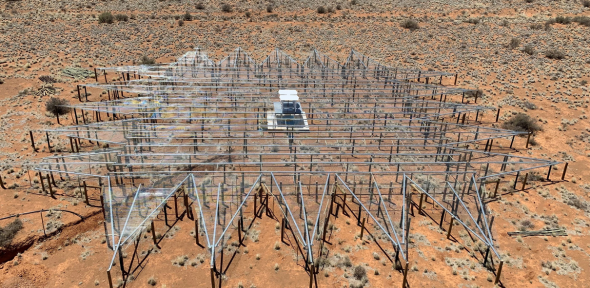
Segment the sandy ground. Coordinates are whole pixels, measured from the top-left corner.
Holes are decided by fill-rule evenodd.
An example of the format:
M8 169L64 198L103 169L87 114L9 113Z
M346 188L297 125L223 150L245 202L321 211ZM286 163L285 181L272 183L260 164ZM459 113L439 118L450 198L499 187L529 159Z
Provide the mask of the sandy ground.
M47 116L44 106L49 97L41 93L45 84L37 78L46 74L58 80L51 91L58 97L77 103L76 84L93 80L76 80L60 74L64 67L93 67L134 64L144 55L165 63L198 45L218 58L239 46L260 60L277 46L302 60L313 47L342 62L352 48L392 66L440 70L459 74L459 86L480 89L484 92L483 104L501 107L501 122L518 112L524 112L539 120L544 130L534 138L538 144L527 149L522 148L515 154L570 162L565 181L559 181L563 166L551 172L554 182L536 182L524 191L503 195L488 206L495 218L494 233L499 249L507 261L503 271L502 284L507 287L589 287L590 258L586 249L590 248L589 210L590 172L587 168L590 154L590 124L587 118L590 74L590 28L577 23L545 25L546 21L556 16L590 16L590 10L577 1L501 1L493 4L477 1L455 1L441 5L433 1L361 1L336 3L321 1L230 2L234 12L224 13L216 1L67 1L7 1L0 3L0 142L1 175L7 184L35 182L37 175L21 172L13 163L21 164L50 155L42 135L36 135L37 153L30 146L28 130L58 127L55 118ZM97 191L91 191L91 205L86 205L72 187L62 187L54 200L35 185L38 189L27 190L17 187L0 191L0 217L40 209L65 209L84 215L95 215L80 224L78 217L68 213L45 214L44 221L54 221L45 238L39 214L23 215L24 228L16 237L10 250L0 250L0 287L106 287L106 268L112 256L105 246ZM480 266L478 256L471 256L468 235L459 229L453 231L456 241L446 239L446 232L438 228L438 212L433 211L427 216L416 216L412 227L411 270L408 276L410 285L421 287L490 287L492 274ZM281 238L273 219L264 217L254 222L253 229L260 232L257 243L249 239L235 256L223 282L226 287L266 287L307 286L309 278L292 247L283 244L279 250L270 249ZM193 223L185 218L174 229L174 235L161 242L161 252L150 255L128 287L148 287L148 278L155 277L157 287L210 287L208 261L199 262L206 252L195 244L192 235ZM356 237L359 231L353 220L341 215L336 221L331 250L349 257L353 265L366 265L370 287L401 286L401 278L374 240L362 241ZM320 287L341 287L350 283L351 268L336 264L318 273ZM509 237L506 232L517 231L525 218L532 222L535 230L547 227L564 227L568 237ZM128 21L100 25L96 17L104 11L131 16ZM412 31L400 27L400 22L410 18L417 19L420 28ZM554 48L566 55L562 60L549 59L544 55ZM189 11L195 19L180 26L176 18ZM333 7L334 13L317 14L318 6ZM184 255L189 259L184 266L174 265L174 260ZM66 150L69 144L52 139L57 149ZM99 91L91 91L93 101L105 98ZM579 200L577 207L568 205L571 194ZM71 125L71 116L61 118L62 125ZM533 47L533 56L523 52L526 46ZM160 233L164 234L164 223L156 223ZM513 48L508 46L513 38L520 42ZM141 250L148 251L149 236ZM265 12L269 4L274 8L272 13ZM198 2L204 4L205 9L197 9Z

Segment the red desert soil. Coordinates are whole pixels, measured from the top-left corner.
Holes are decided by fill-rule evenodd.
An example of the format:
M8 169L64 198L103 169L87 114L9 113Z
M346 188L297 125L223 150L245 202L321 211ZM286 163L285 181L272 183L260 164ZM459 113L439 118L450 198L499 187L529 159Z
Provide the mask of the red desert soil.
M342 62L352 48L392 66L440 70L459 74L458 86L483 90L483 105L501 107L500 123L519 111L538 119L544 130L534 138L538 144L528 149L522 148L515 154L569 162L567 177L559 182L563 165L552 172L554 182L536 182L524 191L504 195L487 206L495 218L493 234L500 251L507 261L501 278L504 287L590 287L590 236L589 221L590 163L590 124L587 118L590 74L590 28L577 23L545 25L546 21L558 16L590 16L590 10L580 1L454 1L442 4L434 1L270 1L224 1L233 5L233 13L223 13L219 1L33 1L4 1L0 3L0 101L0 173L7 184L28 182L29 176L16 167L50 155L42 135L36 135L37 153L30 146L28 130L60 127L45 111L46 94L36 95L44 87L38 76L49 75L60 81L51 86L56 96L77 104L76 84L90 82L94 79L75 80L62 75L61 70L66 67L83 67L91 70L95 67L134 64L145 54L165 63L197 46L209 51L216 60L240 45L256 59L264 57L277 46L301 60L314 48ZM28 191L19 187L0 191L0 217L42 209L65 209L90 217L80 223L80 217L64 212L53 212L44 219L52 222L48 237L44 236L39 213L21 216L24 226L7 249L0 248L0 287L108 287L106 270L112 256L106 246L98 190L90 189L90 207L74 195L76 187L62 187L54 200L38 188ZM472 256L465 244L469 237L462 229L452 230L455 241L446 239L446 231L437 228L438 214L432 213L432 219L418 214L412 221L409 282L414 287L491 287L493 275L478 264L480 256ZM281 236L275 220L264 216L254 222L253 230L260 231L257 243L249 237L234 258L223 283L228 287L308 287L309 278L291 245L280 244L280 250L272 249ZM147 280L154 276L158 287L210 287L209 265L204 249L196 245L190 233L195 225L185 217L171 231L174 235L160 242L161 249L149 256L126 287L151 287ZM330 239L334 253L349 257L352 264L366 266L370 287L401 287L401 276L372 238L358 239L359 228L354 221L340 214ZM531 220L536 231L545 227L565 227L569 237L509 237L506 232L517 231L522 220ZM341 287L347 284L353 268L335 264L318 273L319 287ZM129 21L98 25L97 15L104 11L129 15ZM420 28L412 31L401 28L399 23L410 18L418 19ZM563 60L547 59L544 54L553 48L566 54ZM180 27L175 17L188 11L195 17ZM332 13L317 14L317 6L334 7L338 4L343 8ZM566 204L568 195L575 195L581 204L573 206ZM185 255L189 258L185 266L173 265L174 260ZM97 91L91 91L93 102L106 98ZM163 219L156 222L159 233L165 233ZM514 49L507 47L513 37L520 42ZM71 125L71 116L61 118L62 125ZM522 52L526 46L532 47L533 55ZM270 2L274 8L272 14L265 11ZM205 9L196 9L196 3L204 3ZM31 171L31 181L36 181L36 175ZM10 222L2 219L0 227Z

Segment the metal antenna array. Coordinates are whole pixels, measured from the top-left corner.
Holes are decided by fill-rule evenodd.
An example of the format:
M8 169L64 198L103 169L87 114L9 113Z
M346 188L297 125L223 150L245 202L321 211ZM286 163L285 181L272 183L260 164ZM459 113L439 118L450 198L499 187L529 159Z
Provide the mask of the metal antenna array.
M168 227L184 217L195 220L195 239L210 255L212 286L224 271L223 260L231 233L237 233L240 246L248 229L244 221L253 221L265 213L282 221L281 238L290 233L296 240L296 251L300 253L310 275L310 287L317 284L315 277L327 252L326 238L331 234L330 219L340 213L352 217L361 228L361 238L372 222L374 239L388 243L390 259L401 271L405 287L408 268L410 218L415 212L441 216L440 224L449 223L447 238L451 235L453 224L462 226L483 247L484 265L495 271L499 282L502 263L492 232L492 222L485 205L488 198L497 196L499 186L509 182L513 191L520 182L524 188L533 170L555 166L558 162L511 155L516 137L528 134L479 125L498 121L493 109L476 105L478 93L442 84L444 78L456 78L456 74L389 67L352 50L344 64L314 50L302 64L277 48L263 61L255 61L240 47L219 62L211 60L203 50L197 48L170 64L98 68L95 82L78 87L81 102L88 98L87 90L106 91L107 100L72 105L75 125L44 131L68 140L72 154L44 158L37 166L38 172L66 181L76 179L101 188L101 198L105 219L105 231L113 256L108 272L118 260L124 278L134 271L124 266L122 252L130 244L141 245L142 233L151 233L155 247L163 240L156 235L153 219L163 216ZM271 126L279 90L297 90L303 120L278 120Z

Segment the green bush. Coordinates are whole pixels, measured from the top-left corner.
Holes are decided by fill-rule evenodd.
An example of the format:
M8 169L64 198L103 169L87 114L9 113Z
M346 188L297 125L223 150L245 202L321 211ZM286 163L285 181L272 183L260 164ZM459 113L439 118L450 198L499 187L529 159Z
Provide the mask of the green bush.
M186 12L183 17L183 20L186 21L192 21L193 19L192 15L188 12Z
M195 5L195 8L199 10L201 10L205 9L205 5L201 3L199 3Z
M16 235L18 231L19 231L23 228L22 221L18 218L16 218L13 222L9 223L6 227L0 227L0 247L4 248L10 244Z
M123 22L127 22L129 18L127 15L121 14L116 14L115 17L116 20L120 22L123 21Z
M418 22L412 19L407 19L401 23L401 27L403 28L412 30L419 29L419 27Z
M546 24L550 24L549 25L557 23L566 25L571 23L572 21L573 20L569 17L562 16L558 16L554 18L547 21Z
M584 26L590 27L590 17L584 16L577 16L573 18L572 21Z
M326 8L323 6L319 6L317 9L317 13L322 14L326 13Z
M142 57L140 61L140 64L145 65L154 65L155 63L155 59L153 58L151 58L146 55L142 56Z
M554 60L561 60L565 58L565 54L561 51L556 49L549 49L551 50L547 50L545 53L546 58Z
M57 83L58 81L54 78L51 76L47 75L43 75L38 78L38 79L45 83Z
M266 10L268 13L272 13L273 11L273 6L272 5L268 5L266 8Z
M67 105L69 105L68 101L66 99L62 99L53 97L46 102L46 111L54 115L55 116L65 115L65 114L69 113L70 109Z
M535 24L531 24L530 27L529 25L530 29L535 30L539 30L543 29L543 25L542 24L534 23Z
M530 45L526 45L523 50L523 52L529 55L534 55L535 53L535 51L534 46Z
M515 115L508 120L502 124L502 128L506 129L520 132L524 132L535 133L542 130L542 129L538 122L528 115L523 113L518 113L520 114Z
M221 8L222 11L228 13L232 12L233 10L230 4L223 4Z
M510 49L516 49L520 44L520 40L516 38L512 38L510 41L509 45L508 45Z
M181 27L184 25L184 21L181 19L179 20L178 21L178 26Z
M365 268L359 265L360 266L356 266L354 270L353 275L357 280L360 280L364 278L367 274Z
M111 24L114 22L114 18L113 15L109 12L104 12L100 14L98 18L99 23L104 23Z

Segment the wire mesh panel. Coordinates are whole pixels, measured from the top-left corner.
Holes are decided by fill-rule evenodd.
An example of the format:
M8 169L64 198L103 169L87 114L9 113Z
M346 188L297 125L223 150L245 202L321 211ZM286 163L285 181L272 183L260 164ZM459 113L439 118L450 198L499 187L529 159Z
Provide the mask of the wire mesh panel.
M48 189L58 181L90 181L94 176L102 190L106 227L110 246L117 250L133 240L161 213L167 213L169 203L174 203L177 214L179 205L196 221L197 236L204 240L213 265L231 240L232 232L243 227L243 218L253 218L263 211L284 219L309 263L322 256L323 237L328 233L331 215L340 211L356 219L358 226L368 221L376 228L379 240L387 241L403 260L408 261L409 209L434 209L456 220L498 255L492 239L484 198L490 194L492 184L497 191L501 179L514 176L512 190L518 182L526 185L527 177L539 178L538 169L550 169L559 162L510 155L515 140L528 134L480 125L493 109L464 102L468 90L440 84L443 78L455 74L387 66L352 49L343 64L314 49L304 61L298 61L280 49L274 49L265 59L255 60L239 47L217 63L202 49L196 48L169 64L114 67L97 69L106 78L80 87L107 91L107 100L72 105L75 125L44 131L61 139L72 153L47 157L38 163L37 170L52 180ZM296 90L299 101L286 104L280 98L280 90ZM117 81L108 81L107 73L117 75Z

